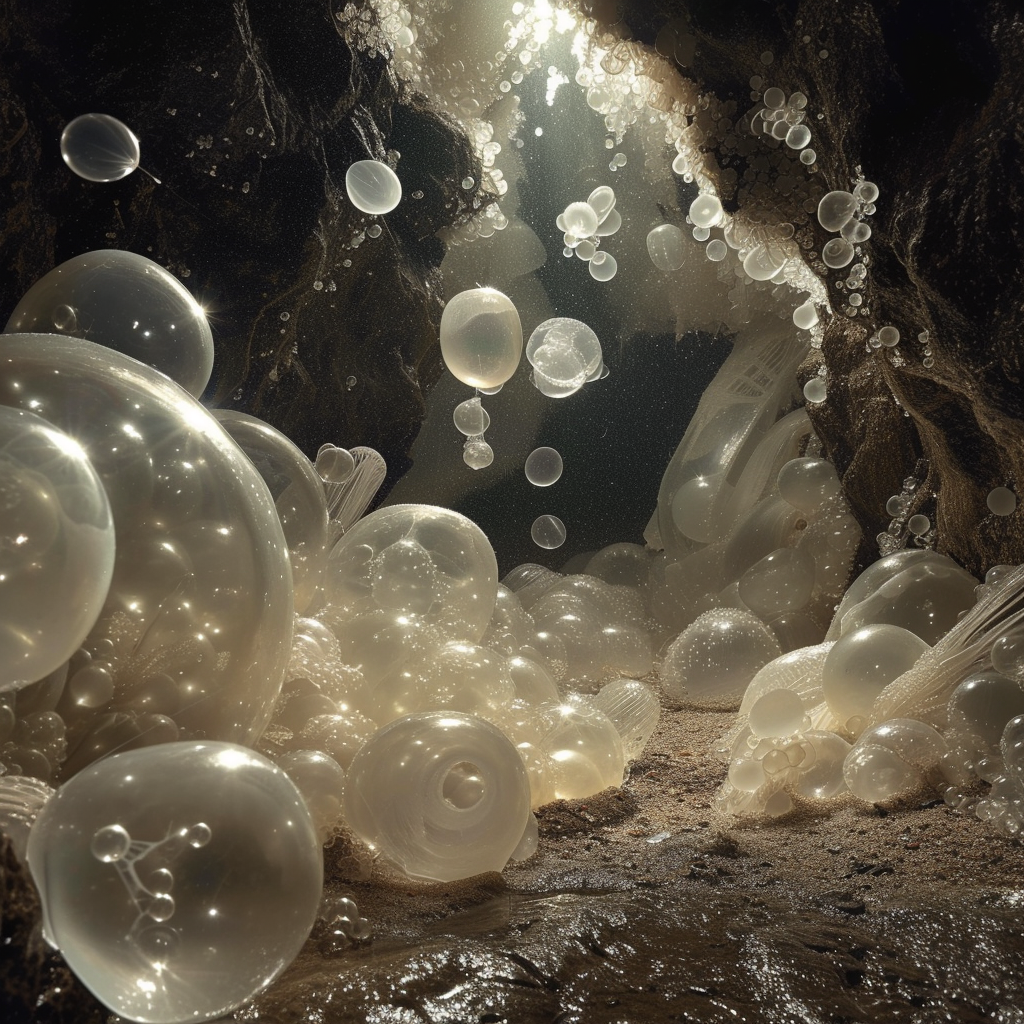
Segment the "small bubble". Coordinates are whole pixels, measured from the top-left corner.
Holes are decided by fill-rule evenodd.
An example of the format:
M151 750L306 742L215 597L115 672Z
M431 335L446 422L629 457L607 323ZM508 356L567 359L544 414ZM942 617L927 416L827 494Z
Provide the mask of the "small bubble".
M189 844L194 848L198 849L208 844L212 837L212 829L205 823L200 822L194 825L188 830L186 838Z
M522 71L516 70L511 76L512 83L517 85L522 83L524 76Z
M422 190L416 190L411 193L411 197L416 200L421 200L424 198L424 194Z
M314 290L318 291L322 290L324 286L322 281L318 280L313 282L313 286Z
M822 59L827 59L829 55L829 51L826 49L822 49L819 53L819 57Z
M475 185L475 179L471 176L466 176L462 181L461 185L464 190L471 190Z
M119 861L128 853L131 843L131 838L128 832L120 825L110 825L99 829L93 836L90 845L90 850L95 858L105 863L113 863Z
M774 61L774 55L772 51L764 51L760 56L760 62L765 66L771 65Z
M536 127L534 133L536 137L541 137L543 134L543 128L539 127Z
M247 128L246 129L246 134L252 136L254 133L254 129L253 127L249 127Z
M367 235L372 238L376 238L380 236L382 232L382 227L378 224L371 224L367 230Z
M279 319L284 322L287 322L290 318L290 313L286 311L280 313Z
M165 922L171 918L174 914L175 908L175 901L168 893L155 895L146 909L146 914L155 921L160 922Z
M346 389L350 391L354 389L357 384L357 378L354 376L348 376L345 381Z

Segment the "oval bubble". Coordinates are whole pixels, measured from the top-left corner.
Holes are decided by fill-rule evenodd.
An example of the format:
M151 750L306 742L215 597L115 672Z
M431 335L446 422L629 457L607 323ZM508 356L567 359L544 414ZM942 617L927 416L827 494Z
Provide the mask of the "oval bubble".
M89 113L75 118L64 127L60 142L61 154L68 167L81 178L94 182L109 182L119 180L132 173L139 166L140 154L139 140L123 122L107 114Z
M561 477L563 469L563 462L561 456L555 449L548 447L541 447L536 449L527 457L524 468L526 476L530 483L539 487L551 486Z
M539 547L551 550L558 548L563 544L566 538L566 533L564 525L558 517L551 515L541 515L535 520L531 528L531 536L533 540Z
M346 172L345 183L348 199L359 211L373 215L385 214L396 208L402 199L402 186L397 174L386 164L376 160L363 160L353 163Z
M647 246L650 257L655 266L661 271L666 273L676 271L682 267L685 257L685 246L683 232L674 224L662 224L650 231L647 237Z
M492 388L504 383L512 377L518 365L523 349L522 328L517 310L509 298L494 288L474 288L457 293L445 306L440 325L440 347L445 364L457 379L473 387Z

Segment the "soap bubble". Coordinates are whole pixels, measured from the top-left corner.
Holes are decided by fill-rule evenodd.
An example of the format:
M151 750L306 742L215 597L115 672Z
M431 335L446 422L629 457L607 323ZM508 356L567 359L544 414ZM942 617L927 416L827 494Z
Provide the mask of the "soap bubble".
M573 202L568 205L562 214L565 232L581 239L589 237L595 234L599 223L597 211L586 202Z
M689 218L695 226L709 228L719 224L723 218L724 213L721 201L715 196L708 193L702 193L694 199L689 208Z
M66 125L60 139L61 154L68 167L78 176L91 182L110 182L122 179L133 172L139 165L140 155L139 140L124 123L109 115L91 113L79 116Z
M929 648L928 644L906 629L887 624L873 624L846 634L839 639L828 653L823 667L822 690L830 710L844 728L853 717L869 717L877 695L897 677L910 669Z
M660 703L654 692L645 684L636 680L623 678L607 683L592 699L593 705L605 714L613 724L621 737L626 762L636 759L643 751L658 724L660 713Z
M402 198L402 187L398 176L388 165L376 160L362 160L354 163L347 170L345 180L346 192L351 203L362 212L373 215L380 215L388 213L397 207Z
M558 517L551 515L541 515L535 520L531 528L531 536L533 540L539 547L547 549L555 549L561 546L567 537L563 522Z
M524 834L530 811L530 786L525 767L515 747L503 733L485 720L453 712L441 711L407 715L381 728L351 762L345 790L345 819L365 843L412 878L450 882L486 871L501 871Z
M771 631L753 614L735 609L715 609L702 614L667 646L660 670L661 680L665 690L674 699L703 707L738 707L744 692L757 671L782 653Z
M672 272L681 268L684 263L685 253L683 232L674 224L662 224L650 231L647 237L647 246L650 257L655 266L662 272Z
M99 617L113 574L115 547L114 527L106 491L80 444L32 412L0 405L0 622L0 691L19 688L41 679L61 666L77 649Z
M493 450L487 442L481 439L475 438L467 441L464 446L463 461L468 467L474 470L480 470L492 465L494 458Z
M445 305L440 326L440 347L445 364L457 379L473 387L492 388L509 380L518 366L523 347L522 328L517 310L509 298L493 288L473 288L458 293Z
M817 404L825 401L827 394L827 386L825 380L818 376L810 378L804 385L803 390L804 399L809 402Z
M790 460L779 470L778 481L779 493L786 502L809 516L815 516L835 498L841 494L841 488L834 466L828 460L807 457Z
M591 276L596 280L600 282L606 282L614 278L617 272L617 261L609 254L598 251L589 263L589 271Z
M251 743L265 727L280 689L290 647L293 603L287 551L278 514L258 472L213 417L188 394L162 374L118 352L79 339L37 335L1 335L0 344L0 405L31 407L76 439L90 458L110 501L117 541L114 571L105 606L90 635L98 641L114 634L119 642L112 652L119 684L115 698L95 721L96 744L85 735L64 772L81 767L83 752L106 753L99 736L127 743L138 737L136 695L157 674L170 678L159 703L146 712L170 716L184 731L201 730L206 737Z
M864 732L847 756L844 766L844 777L851 792L860 799L870 802L884 801L912 792L924 784L927 772L935 767L947 750L945 741L935 729L922 722L909 719L895 719L870 728Z
M563 462L561 456L555 449L548 447L541 447L536 449L527 457L524 468L526 476L530 483L539 487L545 487L553 485L561 477L563 469Z
M214 415L255 466L268 487L280 520L288 548L291 566L295 613L302 614L313 603L326 563L328 517L324 489L320 478L307 458L286 436L264 421L234 410L214 410Z
M483 407L478 396L466 400L457 405L453 413L453 420L456 427L462 434L472 437L484 434L490 424L490 416Z
M857 209L857 201L851 193L844 191L833 191L826 194L819 202L817 213L819 223L825 230L837 232L852 218Z
M959 685L950 698L947 709L948 719L948 734L952 736L958 735L978 740L990 752L997 750L1006 724L1013 717L1024 714L1024 691L1016 681L996 672L984 672L970 676Z
M1013 491L1005 487L998 487L991 490L987 496L986 503L992 513L999 516L1009 516L1015 511L1017 504L1017 498Z
M779 548L765 556L748 569L738 580L739 595L744 604L759 616L768 616L787 611L796 611L806 606L810 599L815 580L815 560L803 547L793 548Z
M178 280L158 264L135 253L110 249L88 252L63 263L36 282L16 306L6 326L5 333L25 333L58 334L81 338L112 348L162 371L198 399L209 381L214 363L214 348L211 330L204 310Z
M188 742L121 753L91 765L58 790L42 810L29 836L28 861L41 897L47 933L81 981L112 1011L128 1019L166 1022L211 1020L226 1015L269 985L296 956L316 920L322 885L321 847L303 799L285 773L248 748L213 742Z
M326 484L340 485L346 483L352 476L355 469L355 459L350 451L331 444L325 444L318 452L315 463L315 468L322 481Z

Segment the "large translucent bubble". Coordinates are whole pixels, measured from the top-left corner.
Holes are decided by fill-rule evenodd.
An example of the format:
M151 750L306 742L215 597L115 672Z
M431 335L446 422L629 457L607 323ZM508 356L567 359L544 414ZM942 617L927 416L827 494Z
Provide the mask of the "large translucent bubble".
M80 443L100 477L110 501L117 541L115 568L104 609L86 640L113 681L111 699L84 714L64 772L68 774L117 745L137 743L154 716L170 719L171 733L251 743L265 727L280 689L290 646L293 604L287 550L278 515L264 483L245 455L204 408L164 375L116 351L77 339L38 335L0 335L0 404L34 409ZM89 654L76 667L88 670Z
M68 167L78 176L93 182L111 182L126 177L138 167L140 158L140 141L123 122L107 114L89 113L75 118L64 127L60 142L61 154Z
M66 783L44 806L29 836L28 861L41 897L46 932L83 983L112 1011L131 1020L159 1022L206 1021L225 1015L269 985L297 954L314 924L322 888L321 853L317 835L302 796L284 772L250 749L215 742L188 742L127 752L102 760Z
M106 598L114 567L115 534L108 500L104 487L79 443L30 411L0 405L0 653L0 691L30 684L56 670L73 654L94 625Z
M445 364L457 379L473 387L494 388L510 379L517 368L523 349L522 327L516 307L508 297L493 288L474 288L456 294L445 306L440 325L440 347Z
M376 160L363 160L352 163L346 172L345 182L348 198L356 208L362 212L373 215L387 214L397 207L402 198L402 187L398 176L388 165Z
M197 398L209 383L214 361L214 348L211 330L204 310L178 280L158 264L135 253L118 250L95 250L66 261L37 281L16 306L6 326L5 333L53 333L81 338L118 350L165 373Z

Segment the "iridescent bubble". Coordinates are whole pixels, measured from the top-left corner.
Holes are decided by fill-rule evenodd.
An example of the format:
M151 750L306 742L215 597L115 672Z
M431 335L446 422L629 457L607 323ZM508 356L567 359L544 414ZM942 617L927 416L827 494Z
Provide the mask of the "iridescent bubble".
M547 549L555 549L561 546L566 538L566 532L564 524L558 517L551 515L541 515L535 520L531 528L531 536L533 540L539 547Z
M211 330L204 310L177 279L157 263L135 253L118 250L96 250L68 260L37 281L17 304L5 328L5 333L56 333L81 338L115 349L161 371L198 399L209 381L214 363L214 348Z
M386 164L376 160L363 160L353 163L347 170L345 180L346 190L349 199L358 210L367 214L380 215L388 213L397 207L402 198L402 186L397 174Z
M63 159L73 172L84 179L95 182L109 182L121 179L132 173L139 166L140 152L139 140L123 122L109 115L92 113L79 116L66 125L61 135L60 146Z
M539 487L545 487L553 485L561 476L563 469L563 462L561 456L555 449L548 447L541 447L534 450L527 458L524 468L525 474L530 483Z

